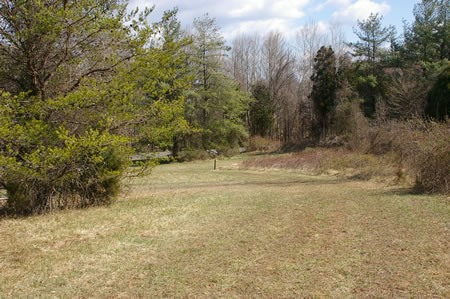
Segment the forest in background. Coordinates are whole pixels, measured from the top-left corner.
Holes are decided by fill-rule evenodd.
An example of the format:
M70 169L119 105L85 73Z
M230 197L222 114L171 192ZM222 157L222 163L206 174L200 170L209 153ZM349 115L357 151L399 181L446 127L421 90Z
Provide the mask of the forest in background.
M126 1L115 0L37 1L2 1L0 5L0 102L0 186L7 191L8 209L19 214L42 213L56 209L88 206L108 203L119 193L123 176L143 175L155 165L151 160L130 169L130 155L135 152L148 152L168 149L187 158L201 157L210 148L226 155L242 145L258 150L275 141L285 145L315 144L327 146L343 146L353 151L377 155L394 155L400 169L406 168L424 190L449 192L450 140L448 117L450 113L449 17L450 3L445 0L422 0L414 7L414 22L404 25L403 34L382 23L382 15L374 14L354 27L356 42L348 43L338 24L325 36L313 21L298 32L294 41L288 40L279 32L269 32L265 35L243 34L235 37L228 47L214 18L207 15L200 17L186 30L177 18L177 9L165 13L160 22L150 23L151 9L127 12Z

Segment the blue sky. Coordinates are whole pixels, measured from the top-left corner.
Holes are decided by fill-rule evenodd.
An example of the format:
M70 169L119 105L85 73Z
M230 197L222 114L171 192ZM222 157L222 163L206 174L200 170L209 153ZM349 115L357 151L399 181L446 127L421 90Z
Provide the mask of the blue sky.
M239 33L251 33L255 32L263 34L271 30L277 30L285 34L288 38L293 37L296 31L306 24L316 22L325 34L333 24L340 24L348 40L354 40L354 35L351 28L356 25L358 19L362 20L367 18L372 13L379 13L384 16L383 25L395 25L399 34L403 31L402 18L411 23L413 16L413 6L420 0L271 0L225 0L219 1L197 0L130 0L129 8L133 8L137 6L142 7L155 5L155 10L151 17L152 21L158 21L163 11L177 6L179 10L178 16L184 26L190 25L195 18L207 13L216 19L226 39L230 40Z

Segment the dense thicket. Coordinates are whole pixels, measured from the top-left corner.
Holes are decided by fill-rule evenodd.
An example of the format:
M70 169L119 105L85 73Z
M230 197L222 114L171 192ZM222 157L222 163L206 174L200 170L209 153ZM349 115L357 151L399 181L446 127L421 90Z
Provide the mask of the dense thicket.
M129 164L130 146L138 136L150 136L156 142L172 136L175 127L183 127L183 99L180 95L174 99L172 90L179 84L169 80L174 67L164 63L172 58L172 52L156 47L149 47L149 43L154 40L157 28L152 28L146 21L150 11L126 13L126 5L120 1L83 0L79 1L2 1L0 8L0 61L1 65L0 80L0 165L0 184L8 193L8 207L16 213L40 213L59 208L81 207L108 202L120 191L120 180Z

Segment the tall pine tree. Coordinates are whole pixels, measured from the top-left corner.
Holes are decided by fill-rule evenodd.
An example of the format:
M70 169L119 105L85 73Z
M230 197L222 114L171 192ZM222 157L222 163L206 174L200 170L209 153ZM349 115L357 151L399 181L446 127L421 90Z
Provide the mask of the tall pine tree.
M406 49L405 56L412 60L420 60L426 62L430 62L450 58L449 45L450 26L449 21L450 1L446 0L423 0L415 5L413 13L414 15L414 21L411 25L405 24L405 30L404 37Z
M322 46L317 53L316 57L314 59L314 63L313 74L311 78L313 85L312 91L310 96L314 104L314 108L316 115L322 126L322 136L325 141L326 137L326 132L328 117L329 114L332 110L335 104L337 85L337 79L336 58L334 52L331 47L326 47Z
M201 129L201 142L195 146L223 149L237 146L248 136L244 124L244 118L250 99L248 94L240 90L238 83L226 74L224 63L224 58L229 49L226 45L214 18L210 17L206 15L194 21L194 31L192 37L193 42L189 51L192 71L194 78L192 91L187 99L187 119L195 126Z

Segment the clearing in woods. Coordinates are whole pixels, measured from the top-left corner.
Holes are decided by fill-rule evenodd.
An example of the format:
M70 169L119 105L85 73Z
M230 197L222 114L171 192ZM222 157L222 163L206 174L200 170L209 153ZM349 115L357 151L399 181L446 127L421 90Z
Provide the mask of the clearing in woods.
M450 206L448 197L419 195L369 182L345 180L330 176L309 176L296 171L238 169L237 165L241 158L218 161L218 170L213 171L213 161L163 165L156 168L151 176L132 180L127 192L113 206L71 211L64 211L42 216L14 219L0 219L0 298L34 297L296 297L300 296L363 297L447 297L450 293Z

